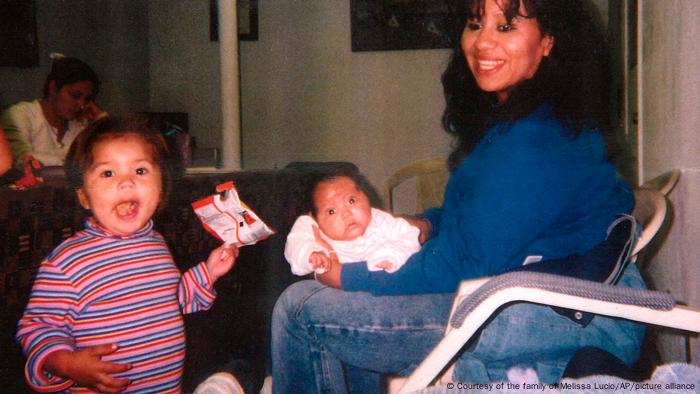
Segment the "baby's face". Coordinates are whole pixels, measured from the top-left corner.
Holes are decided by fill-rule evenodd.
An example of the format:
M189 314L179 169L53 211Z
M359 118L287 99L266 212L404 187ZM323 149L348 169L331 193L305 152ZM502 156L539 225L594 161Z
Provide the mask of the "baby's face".
M153 159L152 149L141 136L134 134L125 135L100 141L93 148L93 164L85 171L83 187L78 190L78 196L82 206L90 210L100 225L113 234L121 236L128 236L143 228L154 213L159 203L162 187L161 170Z
M357 186L353 180L347 177L342 176L327 181L321 182L315 190L313 197L313 201L317 211L315 218L320 230L327 236L333 240L346 241L353 240L363 235L371 220L371 209L368 198Z

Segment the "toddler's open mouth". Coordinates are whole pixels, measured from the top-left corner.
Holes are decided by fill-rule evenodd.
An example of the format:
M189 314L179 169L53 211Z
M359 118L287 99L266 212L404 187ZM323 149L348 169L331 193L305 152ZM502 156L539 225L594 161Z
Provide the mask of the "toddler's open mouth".
M115 209L118 216L122 217L126 217L131 216L136 212L138 204L134 201L125 201L118 204Z

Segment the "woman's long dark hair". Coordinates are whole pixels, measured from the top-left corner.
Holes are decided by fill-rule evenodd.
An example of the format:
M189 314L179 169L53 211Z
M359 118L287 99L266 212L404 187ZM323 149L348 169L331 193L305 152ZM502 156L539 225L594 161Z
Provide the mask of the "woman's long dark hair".
M600 19L593 4L585 0L505 0L500 3L508 20L517 16L537 19L541 32L554 37L554 44L549 56L544 58L533 78L524 82L515 89L503 105L497 107L495 94L484 92L478 87L465 59L460 43L461 35L468 20L474 18L478 20L483 12L485 0L453 0L450 6L455 17L451 24L454 47L452 57L442 77L442 81L446 105L442 120L443 126L447 132L455 137L455 143L448 161L449 168L454 170L482 138L489 127L495 122L516 120L532 112L545 101L551 102L556 116L568 126L572 139L577 137L583 127L598 127L607 135L609 119L608 111L609 99L607 94L609 76L608 53ZM521 2L527 15L519 14Z
M47 97L49 93L49 85L52 80L56 83L56 88L60 90L62 86L83 81L88 81L92 83L93 89L91 99L95 98L99 92L100 88L100 81L94 70L86 63L79 59L72 57L66 57L58 55L52 58L51 70L45 80L43 88L43 96Z

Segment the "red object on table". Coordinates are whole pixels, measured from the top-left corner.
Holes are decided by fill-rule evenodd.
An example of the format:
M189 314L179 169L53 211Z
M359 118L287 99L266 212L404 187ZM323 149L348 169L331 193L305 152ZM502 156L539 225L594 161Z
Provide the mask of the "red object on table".
M35 171L36 172L43 167L41 163L30 155L26 155L23 159L24 163L24 170L23 168L24 175L18 180L14 182L14 186L19 189L24 189L36 186L43 183L43 178L36 175Z

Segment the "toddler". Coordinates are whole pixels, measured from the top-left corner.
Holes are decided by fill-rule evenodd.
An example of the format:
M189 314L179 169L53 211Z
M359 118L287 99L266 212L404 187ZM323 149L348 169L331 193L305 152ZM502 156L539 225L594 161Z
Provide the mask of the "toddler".
M340 263L365 261L370 271L384 270L388 272L394 272L400 268L411 255L420 249L419 238L419 229L411 225L405 220L370 206L367 191L369 187L368 183L360 174L340 171L323 175L311 185L310 193L311 201L309 214L300 216L295 222L287 238L285 249L285 256L291 266L292 272L297 275L305 275L312 272L323 273L330 267L330 259L336 257Z
M207 260L193 267L182 275L174 263L165 241L153 228L152 217L169 192L171 177L171 163L164 138L142 118L114 118L106 117L92 124L76 138L67 155L66 170L70 184L76 191L80 204L93 215L85 220L85 227L53 250L39 268L26 309L18 324L17 338L27 358L24 376L35 391L179 393L185 353L185 340L182 314L209 309L215 298L214 282L232 268L239 251L235 248L222 246L212 251Z

